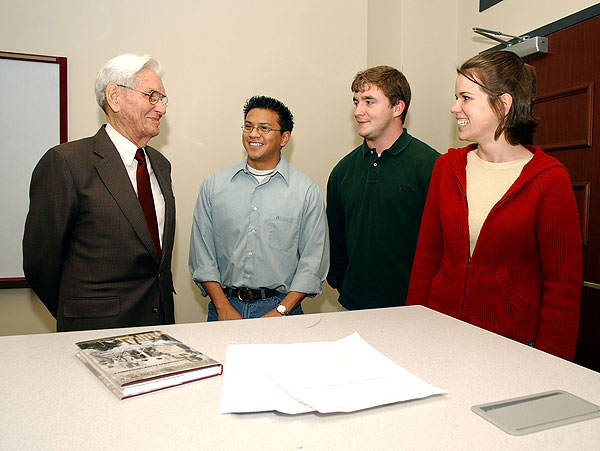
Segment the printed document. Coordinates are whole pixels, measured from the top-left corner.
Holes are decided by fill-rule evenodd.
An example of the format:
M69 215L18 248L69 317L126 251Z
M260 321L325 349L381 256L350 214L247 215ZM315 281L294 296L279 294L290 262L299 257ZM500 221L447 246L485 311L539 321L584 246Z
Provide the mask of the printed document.
M386 404L438 395L446 392L427 383L401 367L369 345L356 332L345 338L331 342L316 342L310 343L229 345L227 349L221 404L221 413L236 413L274 410L289 414L295 414L316 411L323 413L340 412L350 412Z

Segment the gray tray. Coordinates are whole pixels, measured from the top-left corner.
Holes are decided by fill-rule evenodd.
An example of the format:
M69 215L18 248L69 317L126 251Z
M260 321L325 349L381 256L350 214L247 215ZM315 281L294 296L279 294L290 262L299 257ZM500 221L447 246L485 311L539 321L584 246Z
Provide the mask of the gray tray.
M568 424L595 418L600 416L600 407L563 390L555 390L547 392L485 404L476 405L472 407L472 411L511 435L523 435Z

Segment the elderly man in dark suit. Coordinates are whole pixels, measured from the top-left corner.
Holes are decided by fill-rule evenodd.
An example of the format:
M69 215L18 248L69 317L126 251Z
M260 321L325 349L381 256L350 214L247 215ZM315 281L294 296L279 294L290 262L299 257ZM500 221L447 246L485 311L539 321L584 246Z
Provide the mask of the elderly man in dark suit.
M141 56L126 54L111 59L98 72L95 88L97 101L106 114L107 123L94 136L60 145L48 150L33 171L30 190L30 204L23 241L23 262L26 279L44 304L57 320L57 331L62 331L167 324L174 322L173 287L171 263L175 226L175 205L170 173L170 163L161 153L146 144L159 133L159 124L168 103L160 76L160 64L150 55Z

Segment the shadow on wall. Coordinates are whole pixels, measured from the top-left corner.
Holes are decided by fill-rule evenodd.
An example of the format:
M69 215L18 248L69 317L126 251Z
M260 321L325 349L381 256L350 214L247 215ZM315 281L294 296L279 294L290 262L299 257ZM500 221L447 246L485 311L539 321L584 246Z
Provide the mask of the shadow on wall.
M18 288L16 289L3 289L0 310L0 336L46 333L51 333L56 331L56 321L32 290L28 288ZM25 317L22 316L25 311Z
M56 320L50 313L45 306L39 299L31 289L28 289L30 307L32 310L35 316L39 321L43 328L50 332L56 332Z
M337 291L329 286L327 282L324 282L322 286L322 293L314 298L306 298L302 304L303 311L306 313L320 313L340 311L341 307L337 300L339 295Z

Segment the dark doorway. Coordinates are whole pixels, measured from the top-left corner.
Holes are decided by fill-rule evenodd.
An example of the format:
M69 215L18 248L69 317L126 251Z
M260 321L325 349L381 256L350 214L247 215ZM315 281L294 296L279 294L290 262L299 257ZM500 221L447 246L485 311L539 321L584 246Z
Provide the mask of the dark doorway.
M534 112L541 121L533 141L563 163L569 171L580 215L583 256L583 282L581 304L580 326L575 361L574 362L600 372L600 119L600 69L600 16L596 16L546 35L549 41L549 54L527 61L537 68L538 90Z

